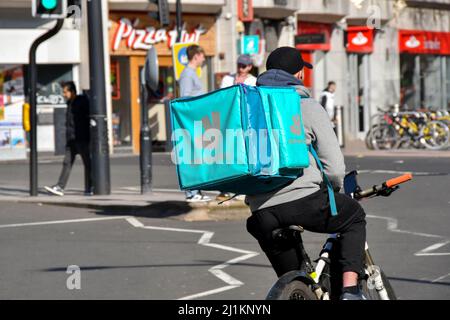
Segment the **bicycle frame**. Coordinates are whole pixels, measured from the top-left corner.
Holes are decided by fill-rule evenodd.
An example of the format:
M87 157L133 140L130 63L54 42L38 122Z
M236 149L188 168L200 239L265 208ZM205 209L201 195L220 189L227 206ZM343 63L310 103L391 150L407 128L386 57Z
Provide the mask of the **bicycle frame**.
M346 177L344 181L345 191L348 195L359 200L368 197L379 195L389 196L394 191L398 188L398 184L408 181L413 177L409 174L386 181L380 186L374 186L370 189L362 191L358 185L356 178L357 172L352 170ZM319 300L329 300L330 296L328 292L324 292L320 286L321 275L325 267L334 243L338 237L338 234L330 234L325 243L319 256L318 261L313 272L309 274L317 286L313 290ZM379 267L375 265L374 261L370 253L368 243L365 241L365 267L364 269L367 275L369 283L376 289L381 300L389 300L389 295L383 283L383 281Z

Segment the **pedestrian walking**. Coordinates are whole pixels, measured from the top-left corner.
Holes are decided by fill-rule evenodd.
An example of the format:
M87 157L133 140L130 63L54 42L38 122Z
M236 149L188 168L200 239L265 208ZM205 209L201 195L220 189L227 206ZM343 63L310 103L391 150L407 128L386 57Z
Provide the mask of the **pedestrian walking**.
M229 87L233 85L240 84L244 84L254 86L256 86L256 78L250 73L253 67L253 63L251 57L248 55L240 55L237 60L237 72L233 74L228 75L223 78L221 84L221 88Z
M192 45L186 48L188 60L188 64L181 74L179 79L180 93L180 97L188 97L197 96L205 93L201 81L196 72L197 68L201 67L205 61L205 54L204 49L197 45ZM205 202L212 200L207 196L202 194L200 190L189 190L185 192L186 197L186 201L191 202Z
M74 162L77 154L81 156L84 165L85 195L92 195L92 189L91 167L90 150L90 137L89 114L89 101L86 95L77 95L77 91L74 82L70 81L63 84L63 95L67 102L66 121L66 144L62 170L56 185L44 187L49 193L60 196L64 196L64 191Z
M336 84L334 81L330 81L327 86L322 92L320 96L320 104L324 107L328 114L331 121L334 122L335 120L334 99L334 95L336 88Z

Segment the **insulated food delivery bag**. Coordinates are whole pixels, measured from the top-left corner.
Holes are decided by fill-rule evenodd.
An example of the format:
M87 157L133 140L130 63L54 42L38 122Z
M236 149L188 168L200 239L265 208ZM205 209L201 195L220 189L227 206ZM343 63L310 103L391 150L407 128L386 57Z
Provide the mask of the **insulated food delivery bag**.
M308 147L305 140L300 104L300 97L293 87L258 87L243 85L236 85L199 96L174 99L170 103L173 148L172 159L176 165L179 184L182 190L196 189L205 190L216 190L250 195L269 192L285 185L294 180L302 174L302 169L309 166Z

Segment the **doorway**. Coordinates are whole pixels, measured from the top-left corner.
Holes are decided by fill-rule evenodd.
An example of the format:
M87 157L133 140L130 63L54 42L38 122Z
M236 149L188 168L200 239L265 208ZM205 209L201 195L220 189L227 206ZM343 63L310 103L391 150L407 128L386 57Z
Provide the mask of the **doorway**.
M364 139L365 135L369 128L369 123L371 114L370 105L370 79L369 56L370 55L351 53L348 55L349 75L348 79L349 83L349 130L351 135L355 138L360 139Z

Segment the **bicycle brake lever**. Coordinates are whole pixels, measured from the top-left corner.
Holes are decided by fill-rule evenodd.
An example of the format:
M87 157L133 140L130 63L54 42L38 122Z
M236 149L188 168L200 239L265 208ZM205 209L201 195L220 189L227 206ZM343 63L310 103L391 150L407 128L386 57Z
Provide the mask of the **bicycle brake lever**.
M399 187L397 184L396 186L390 187L387 188L381 191L380 191L379 195L386 197L390 196L393 192L397 190Z

